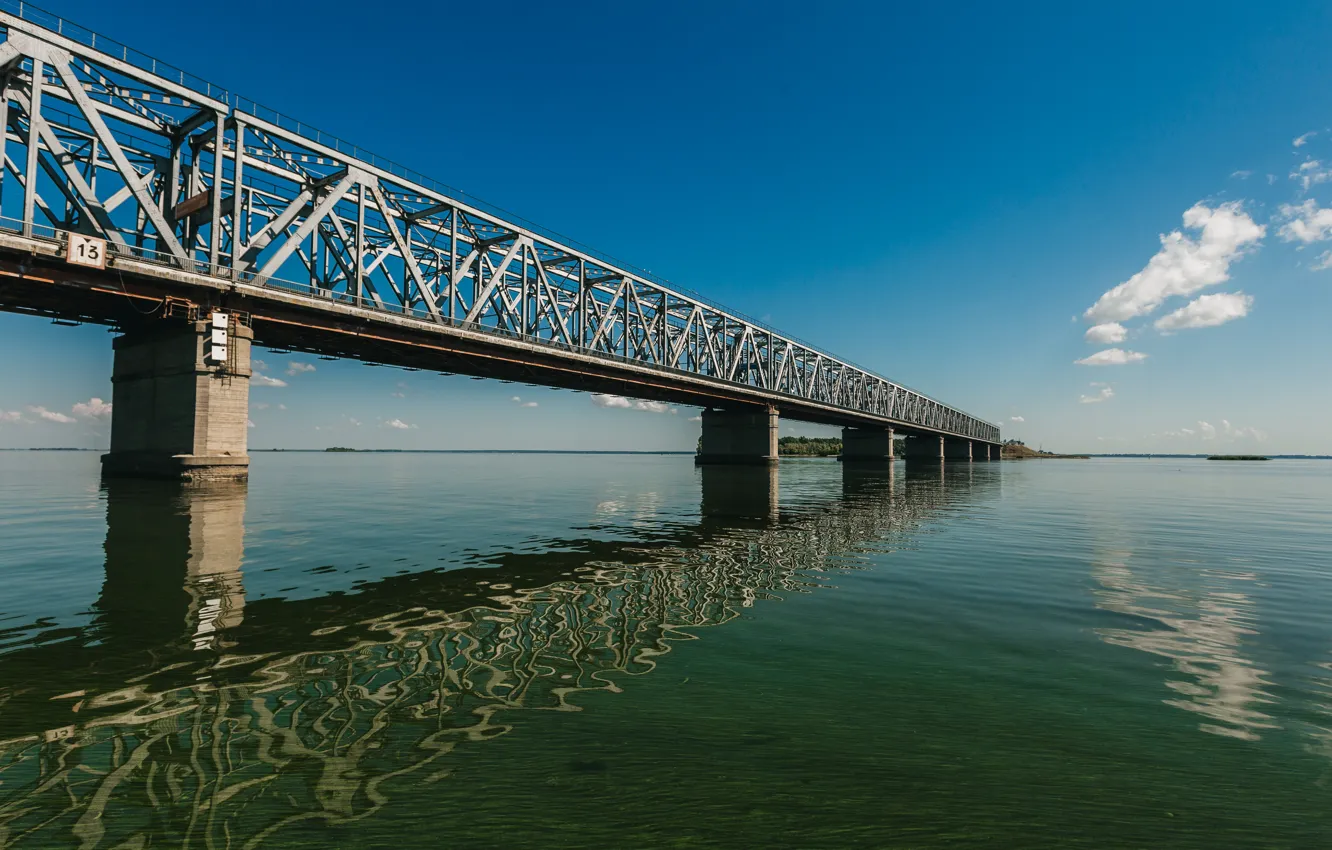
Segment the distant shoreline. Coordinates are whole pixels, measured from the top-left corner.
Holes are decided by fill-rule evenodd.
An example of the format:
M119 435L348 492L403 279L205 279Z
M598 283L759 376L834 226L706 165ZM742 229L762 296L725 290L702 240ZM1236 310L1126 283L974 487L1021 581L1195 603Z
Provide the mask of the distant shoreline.
M250 450L252 454L271 453L289 453L334 454L349 453L432 454L548 454L571 455L695 455L696 451L688 450L566 450L544 449L358 449L329 452L328 448L262 448ZM1082 453L1074 454L1044 455L1044 459L1073 458L1178 459L1208 459L1211 455L1203 453L1193 454L1116 453ZM106 448L91 449L67 447L17 447L13 448L0 448L0 452L79 452L106 453ZM1271 454L1262 456L1271 460L1332 460L1332 455ZM798 455L781 455L785 458L802 457ZM819 457L817 454L803 457Z

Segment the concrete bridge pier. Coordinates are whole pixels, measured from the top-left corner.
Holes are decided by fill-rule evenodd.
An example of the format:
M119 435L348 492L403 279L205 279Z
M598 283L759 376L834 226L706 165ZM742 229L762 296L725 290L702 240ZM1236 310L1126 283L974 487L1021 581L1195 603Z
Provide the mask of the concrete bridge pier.
M973 460L973 445L972 440L956 438L943 438L945 460L953 461L965 461L969 462Z
M110 452L102 457L104 477L163 478L189 481L244 480L248 477L247 429L252 331L229 315L223 348L216 348L212 317L194 321L160 320L131 330L114 340L113 401Z
M758 465L776 463L778 459L778 433L779 415L775 407L760 408L720 410L711 408L703 410L700 447L695 459L696 464L737 464Z
M943 462L945 455L944 437L936 435L916 435L907 437L904 446L904 454L908 463L929 463L938 464Z
M858 428L847 427L842 429L842 453L840 458L843 462L864 463L884 463L891 464L894 460L894 433L892 429Z

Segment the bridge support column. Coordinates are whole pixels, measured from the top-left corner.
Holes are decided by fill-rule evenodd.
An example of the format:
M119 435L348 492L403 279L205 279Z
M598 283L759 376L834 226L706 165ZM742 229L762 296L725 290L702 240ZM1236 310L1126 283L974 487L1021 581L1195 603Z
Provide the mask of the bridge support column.
M946 460L955 461L973 461L973 446L972 441L966 439L952 438L944 438L944 452Z
M914 462L919 463L926 462L938 464L944 460L945 452L943 436L926 435L924 436L910 436L905 440L904 453L908 463Z
M700 447L695 459L696 464L760 464L775 463L778 459L778 430L779 416L776 408L769 408L765 411L760 409L740 410L723 410L705 409L702 413L702 423Z
M114 341L113 402L110 452L102 457L105 477L169 478L190 481L241 479L248 478L247 429L252 331L233 320L228 331L227 362L214 365L210 360L212 327L210 321L172 323L167 320L129 332Z
M840 458L843 462L872 463L892 463L894 459L894 433L892 429L856 428L842 428L842 440L843 446Z

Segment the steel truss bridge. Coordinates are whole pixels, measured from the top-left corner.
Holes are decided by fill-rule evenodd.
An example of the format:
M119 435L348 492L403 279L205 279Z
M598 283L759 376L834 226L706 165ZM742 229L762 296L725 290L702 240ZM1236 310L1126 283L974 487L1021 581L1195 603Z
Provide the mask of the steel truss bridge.
M706 406L763 405L791 418L844 426L878 426L999 443L999 428L559 237L495 211L449 188L157 60L24 3L0 0L0 128L0 308L121 326L162 305L184 302L249 314L257 343L381 363ZM66 264L71 233L105 240L109 257L104 271Z

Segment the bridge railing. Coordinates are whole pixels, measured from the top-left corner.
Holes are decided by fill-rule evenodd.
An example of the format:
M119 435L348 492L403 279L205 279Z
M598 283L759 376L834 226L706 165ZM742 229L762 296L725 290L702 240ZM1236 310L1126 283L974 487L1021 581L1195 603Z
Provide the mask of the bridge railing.
M136 67L151 74L170 80L212 99L227 100L230 96L228 91L184 70L61 17L56 14L21 0L0 0L0 11L7 12L71 40Z

